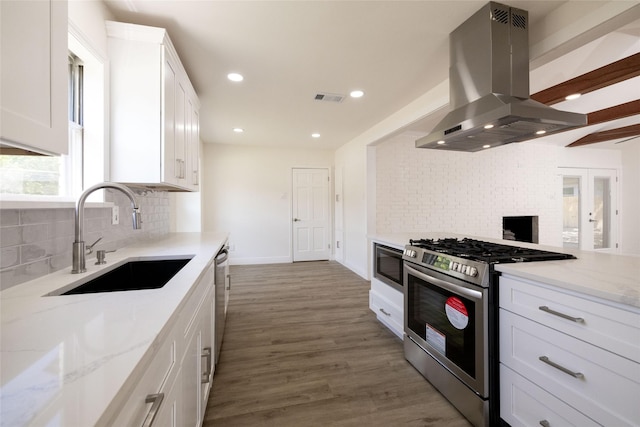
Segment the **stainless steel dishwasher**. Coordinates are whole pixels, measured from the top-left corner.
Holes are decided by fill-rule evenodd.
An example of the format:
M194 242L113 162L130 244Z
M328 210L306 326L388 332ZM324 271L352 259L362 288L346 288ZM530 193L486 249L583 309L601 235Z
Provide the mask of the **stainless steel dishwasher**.
M216 317L215 322L215 363L218 363L224 331L226 319L226 315L229 297L231 282L229 271L229 265L228 256L229 248L226 243L218 253L215 259L215 313Z

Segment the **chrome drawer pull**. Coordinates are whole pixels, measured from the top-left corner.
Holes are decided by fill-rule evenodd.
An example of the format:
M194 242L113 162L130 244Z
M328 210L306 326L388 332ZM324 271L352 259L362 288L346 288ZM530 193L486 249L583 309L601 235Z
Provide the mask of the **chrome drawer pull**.
M547 356L541 356L540 355L539 360L565 373L575 378L581 379L585 377L584 376L583 374L579 372L574 372L556 363L551 361Z
M383 314L387 316L391 316L391 314L387 312L382 308L380 308L379 311L383 313Z
M543 311L568 320L578 323L583 323L585 322L583 318L577 317L573 317L563 313L553 310L546 306L539 306L539 310Z
M145 403L153 403L143 422L142 427L151 427L156 417L161 405L164 398L164 393L160 393L156 394L151 394L146 396Z
M538 423L543 427L550 427L550 423L546 420L542 420Z
M211 373L211 367L212 351L211 347L207 347L203 349L203 354L200 356L206 358L206 372L202 373L201 382L202 383L208 383L209 381L209 377Z

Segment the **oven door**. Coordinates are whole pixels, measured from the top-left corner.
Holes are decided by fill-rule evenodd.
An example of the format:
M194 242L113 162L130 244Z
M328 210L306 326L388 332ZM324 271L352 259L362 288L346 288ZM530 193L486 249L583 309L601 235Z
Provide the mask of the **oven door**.
M487 299L488 289L476 286L429 269L406 262L404 266L405 308L405 334L432 357L483 398L488 397L488 356Z
M379 280L393 287L403 293L403 266L402 251L398 249L392 248L380 244L374 243L374 277Z

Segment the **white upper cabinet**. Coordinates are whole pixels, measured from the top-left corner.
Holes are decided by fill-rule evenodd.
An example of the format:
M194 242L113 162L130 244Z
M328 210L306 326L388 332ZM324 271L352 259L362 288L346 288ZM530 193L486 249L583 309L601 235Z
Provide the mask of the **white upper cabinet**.
M0 102L1 109L0 126L0 138L4 144L47 154L66 154L68 149L67 78L67 2L58 0L44 1L11 1L1 0L0 5L0 16L1 48L2 56L0 74L1 83Z
M199 128L192 123L199 110L199 100L165 29L131 24L107 21L107 27L110 68L111 106L111 180L134 185L165 189L171 191L197 191L198 187L193 181L190 156L192 143L199 142L199 137L193 133Z

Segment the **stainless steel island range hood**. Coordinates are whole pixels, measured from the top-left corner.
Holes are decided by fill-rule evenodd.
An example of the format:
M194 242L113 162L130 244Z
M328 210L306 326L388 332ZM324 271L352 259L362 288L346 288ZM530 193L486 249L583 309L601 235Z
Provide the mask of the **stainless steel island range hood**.
M450 34L450 111L428 135L417 140L415 147L472 152L510 143L524 141L587 124L587 115L557 110L529 98L528 12L491 1Z

